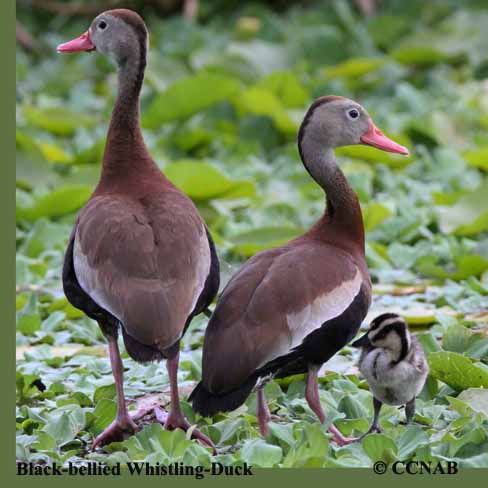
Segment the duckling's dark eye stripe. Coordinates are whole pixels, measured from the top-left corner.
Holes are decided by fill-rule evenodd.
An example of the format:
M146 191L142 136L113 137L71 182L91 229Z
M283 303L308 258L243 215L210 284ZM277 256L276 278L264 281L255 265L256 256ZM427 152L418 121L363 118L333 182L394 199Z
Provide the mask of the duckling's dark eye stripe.
M382 327L370 340L375 341L385 338L392 331L396 332L399 337L402 338L405 336L405 324L401 319L394 322L390 322ZM391 320L393 319L388 319Z
M397 314L393 313L384 313L373 320L370 326L370 330L374 330L380 327L385 321L393 319L397 319L402 320Z

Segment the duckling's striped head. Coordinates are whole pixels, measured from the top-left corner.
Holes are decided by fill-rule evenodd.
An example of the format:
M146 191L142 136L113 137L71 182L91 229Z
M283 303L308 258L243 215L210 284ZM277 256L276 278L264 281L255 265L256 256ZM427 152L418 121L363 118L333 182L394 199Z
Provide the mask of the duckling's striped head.
M375 318L371 323L368 332L368 337L369 341L374 347L381 348L389 352L398 361L404 358L410 348L411 340L407 325L404 319L398 315L393 313L385 313Z

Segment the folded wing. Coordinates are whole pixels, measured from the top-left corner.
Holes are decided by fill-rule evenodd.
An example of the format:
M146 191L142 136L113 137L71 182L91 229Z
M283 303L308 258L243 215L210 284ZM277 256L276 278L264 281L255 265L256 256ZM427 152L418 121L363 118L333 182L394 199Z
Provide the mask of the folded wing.
M286 246L263 252L248 261L226 286L207 328L204 346L203 379L206 388L215 393L228 391L240 385L255 371L267 363L288 353L303 342L306 337L348 309L359 294L365 278L350 256L322 243L307 242L302 245Z

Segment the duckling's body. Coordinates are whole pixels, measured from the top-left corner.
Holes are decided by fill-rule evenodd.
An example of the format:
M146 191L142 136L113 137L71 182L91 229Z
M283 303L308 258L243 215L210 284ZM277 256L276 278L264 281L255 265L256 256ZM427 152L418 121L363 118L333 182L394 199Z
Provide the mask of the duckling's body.
M403 405L409 402L421 392L428 372L426 363L422 348L415 337L412 337L410 350L405 358L398 363L394 363L389 353L381 348L374 348L367 352L363 349L359 362L359 368L369 385L374 396L382 402L391 405Z
M422 347L416 338L410 335L405 321L399 316L395 314L383 314L373 320L367 333L351 345L362 348L358 367L368 383L374 398L375 415L372 426L368 432L379 431L378 422L379 412L383 403L396 406L405 405L406 410L407 424L412 422L415 411L415 399L424 386L428 373L428 367Z

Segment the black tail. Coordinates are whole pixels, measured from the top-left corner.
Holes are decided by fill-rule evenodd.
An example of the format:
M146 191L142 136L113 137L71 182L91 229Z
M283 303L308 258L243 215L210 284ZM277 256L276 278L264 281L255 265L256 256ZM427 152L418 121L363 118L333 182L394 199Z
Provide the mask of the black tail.
M209 417L221 412L225 412L235 410L244 403L255 385L258 377L253 375L239 388L219 395L212 393L205 388L200 381L190 395L189 399L192 403L194 411L205 417Z

